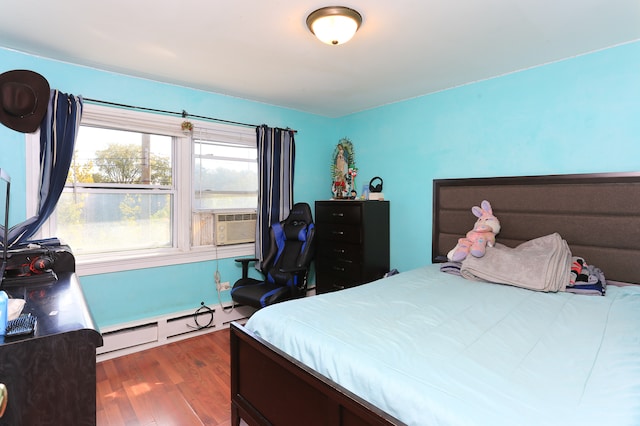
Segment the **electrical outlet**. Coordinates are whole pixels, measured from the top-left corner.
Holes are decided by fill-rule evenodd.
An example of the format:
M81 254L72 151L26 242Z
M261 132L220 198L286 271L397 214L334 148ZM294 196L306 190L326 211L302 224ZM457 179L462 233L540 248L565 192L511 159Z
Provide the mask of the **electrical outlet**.
M221 291L230 290L230 283L228 282L222 282L218 284L219 286L219 290Z

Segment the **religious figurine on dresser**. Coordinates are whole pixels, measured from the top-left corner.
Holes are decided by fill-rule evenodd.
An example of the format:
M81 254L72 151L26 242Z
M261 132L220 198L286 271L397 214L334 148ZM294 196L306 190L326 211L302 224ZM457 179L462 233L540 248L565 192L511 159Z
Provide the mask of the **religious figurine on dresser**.
M333 153L333 160L331 165L332 187L333 198L339 199L346 198L350 198L351 190L355 190L354 183L355 173L352 171L356 170L355 165L353 147L349 139L344 138L339 141Z

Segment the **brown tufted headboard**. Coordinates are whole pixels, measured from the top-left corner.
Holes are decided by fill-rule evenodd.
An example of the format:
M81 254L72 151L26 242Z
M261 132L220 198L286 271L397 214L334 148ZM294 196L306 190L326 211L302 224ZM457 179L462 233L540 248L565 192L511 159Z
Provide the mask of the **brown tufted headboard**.
M476 218L471 212L471 207L486 199L491 203L495 215L500 220L501 229L496 241L511 247L531 239L557 232L567 241L573 255L583 257L587 262L600 268L608 280L640 284L640 173L607 173L595 174L534 176L434 180L432 261L440 261L473 226Z

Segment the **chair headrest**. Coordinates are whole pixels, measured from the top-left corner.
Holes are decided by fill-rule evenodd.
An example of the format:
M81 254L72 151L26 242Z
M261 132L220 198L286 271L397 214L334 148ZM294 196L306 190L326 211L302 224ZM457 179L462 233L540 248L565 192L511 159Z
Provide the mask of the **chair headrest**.
M301 231L305 230L309 224L313 223L312 213L310 207L307 203L296 203L292 208L287 218L283 222L283 227L286 238L303 241L306 239L306 233Z
M288 216L285 220L285 222L289 222L295 220L304 222L308 224L313 222L313 220L310 206L306 203L296 203L292 208Z

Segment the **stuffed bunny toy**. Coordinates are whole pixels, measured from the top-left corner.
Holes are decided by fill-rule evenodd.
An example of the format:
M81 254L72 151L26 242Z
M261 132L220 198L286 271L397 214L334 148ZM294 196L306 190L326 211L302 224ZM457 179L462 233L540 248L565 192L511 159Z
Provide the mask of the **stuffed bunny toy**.
M459 239L457 245L449 252L447 256L449 260L459 262L465 259L469 253L475 257L480 257L484 256L487 247L493 247L495 243L495 236L500 232L500 225L499 221L493 214L491 205L487 200L482 200L481 207L475 206L472 209L472 213L478 218L472 230L467 233L465 238Z

